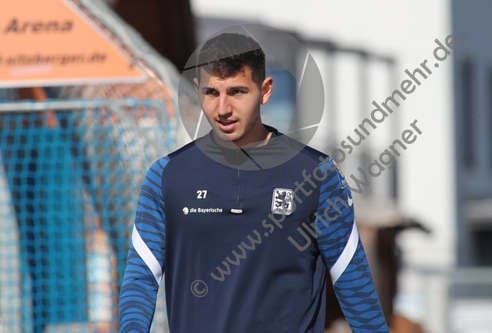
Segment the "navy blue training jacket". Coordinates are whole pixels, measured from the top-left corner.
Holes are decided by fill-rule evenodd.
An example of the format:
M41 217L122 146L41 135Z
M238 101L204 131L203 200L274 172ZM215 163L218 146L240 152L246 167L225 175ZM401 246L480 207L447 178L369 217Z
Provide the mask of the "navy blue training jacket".
M210 133L157 161L150 167L142 186L120 299L120 332L148 332L153 318L157 292L163 273L170 333L272 333L323 333L325 320L325 266L329 268L335 292L348 322L354 332L388 332L355 222L352 197L343 175L330 157L297 142L269 127L273 135L266 145L254 148L230 150L217 145Z

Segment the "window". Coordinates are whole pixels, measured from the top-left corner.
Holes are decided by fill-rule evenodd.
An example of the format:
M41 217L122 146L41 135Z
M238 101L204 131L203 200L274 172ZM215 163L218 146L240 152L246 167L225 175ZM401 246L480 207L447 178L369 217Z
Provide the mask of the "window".
M473 122L475 114L473 96L474 86L473 82L474 78L473 71L474 70L472 62L469 60L465 60L462 65L461 73L462 81L462 95L463 107L462 111L463 127L463 138L462 136L463 144L463 154L464 164L467 168L471 168L475 165L474 154L474 139L473 141L474 129Z
M477 265L482 266L492 266L492 231L488 230L479 230L481 231L476 231L472 233L472 237L473 241L475 261Z
M489 137L485 139L488 141L488 153L489 169L492 173L492 67L491 67L488 72L488 77L487 88L489 100L488 101L488 124L487 128L488 128L487 132Z

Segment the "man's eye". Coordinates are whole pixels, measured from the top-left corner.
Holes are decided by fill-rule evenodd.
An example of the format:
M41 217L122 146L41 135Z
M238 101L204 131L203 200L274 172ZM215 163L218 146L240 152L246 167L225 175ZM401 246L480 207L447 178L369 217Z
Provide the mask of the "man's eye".
M237 89L235 90L233 90L232 93L233 95L242 94L243 92L243 90Z
M205 93L205 95L208 95L213 96L217 95L217 91L213 90L207 90Z

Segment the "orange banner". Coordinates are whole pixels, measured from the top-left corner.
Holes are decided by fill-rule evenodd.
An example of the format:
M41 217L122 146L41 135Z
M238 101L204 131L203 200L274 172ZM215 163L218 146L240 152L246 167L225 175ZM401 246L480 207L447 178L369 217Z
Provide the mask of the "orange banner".
M66 0L11 0L3 2L0 14L0 87L42 86L67 85L109 82L117 82L140 81L147 77L141 69L132 66L129 58L106 36L104 32L70 1Z

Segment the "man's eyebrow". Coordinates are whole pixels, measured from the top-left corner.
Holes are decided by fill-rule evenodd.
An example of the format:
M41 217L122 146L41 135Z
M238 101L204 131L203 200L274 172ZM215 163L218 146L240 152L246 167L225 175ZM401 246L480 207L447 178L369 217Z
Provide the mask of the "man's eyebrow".
M229 87L228 90L249 90L249 88L245 86L232 86L234 87Z
M204 93L205 92L209 90L216 90L214 87L206 86L201 89Z
M228 87L227 90L242 90L249 91L249 87L245 86L231 86L233 87ZM204 92L206 92L212 90L216 90L216 88L214 87L208 86L204 86L206 87L202 87L201 91Z

